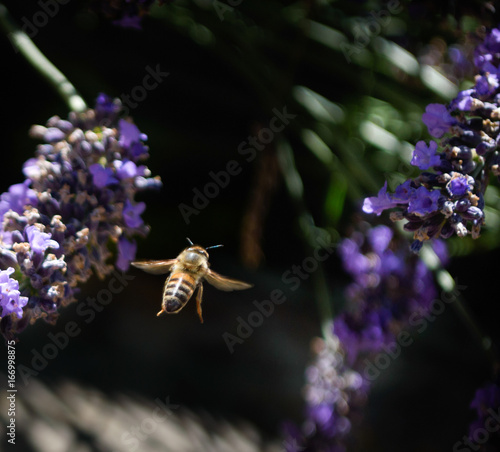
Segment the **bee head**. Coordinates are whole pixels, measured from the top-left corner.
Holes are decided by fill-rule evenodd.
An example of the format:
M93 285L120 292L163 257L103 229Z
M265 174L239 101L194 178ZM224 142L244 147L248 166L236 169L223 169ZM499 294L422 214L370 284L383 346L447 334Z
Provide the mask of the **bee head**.
M204 248L198 245L194 245L192 241L188 237L187 239L191 246L185 250L186 254L185 258L187 262L194 264L192 265L197 265L201 259L205 258L204 259L208 260L209 256L207 250L214 248L222 247L224 245L217 245Z
M204 262L208 261L209 256L207 251L201 246L193 245L184 250L184 260L187 264L195 266L201 266Z
M203 247L196 245L192 246L190 246L186 251L190 254L194 254L196 255L203 256L206 258L210 257L209 256L207 251Z

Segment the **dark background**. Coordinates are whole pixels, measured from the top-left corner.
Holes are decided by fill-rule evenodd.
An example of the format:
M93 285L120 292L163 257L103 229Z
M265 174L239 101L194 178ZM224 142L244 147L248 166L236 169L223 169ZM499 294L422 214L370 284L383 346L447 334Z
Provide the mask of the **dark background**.
M278 437L283 420L301 421L304 370L310 360L309 342L321 333L312 276L293 293L282 279L283 273L310 255L299 222L302 207L292 200L279 172L271 173L269 162L274 162L274 142L249 164L236 152L240 143L270 122L273 107L281 111L284 105L299 117L282 134L292 146L305 191L304 204L317 223L334 237L347 233L361 198L375 193L382 184L384 171L396 171L400 157L388 156L382 169L383 153L358 137L359 123L370 116L369 100L375 98L395 108L403 125L392 130L411 143L428 137L419 119L428 102L447 102L425 87L418 78L399 73L369 45L370 64L346 63L344 55L309 38L308 18L345 32L351 19L384 7L384 3L344 2L252 2L246 0L221 22L210 3L181 2L154 9L152 16L144 18L142 31L118 29L77 1L67 4L32 38L46 56L71 80L91 107L99 91L118 98L141 83L149 65L171 74L130 112L140 130L149 135L150 158L146 165L163 180L162 192L139 195L148 205L143 219L152 227L148 238L139 241L138 258L174 258L187 244L185 236L204 246L223 243L225 247L211 251L212 269L256 284L252 290L227 294L205 285L203 326L199 322L193 300L178 316L156 318L164 279L129 270L135 279L88 323L76 311L76 304L63 309L56 327L39 322L22 333L17 349L18 362L31 367L33 353L49 341L47 334L61 332L68 321L75 321L82 330L36 378L53 386L64 377L109 393L136 393L152 399L170 396L172 402L196 411L201 409L231 420L251 420L268 438ZM463 437L473 416L468 407L475 390L490 378L488 362L452 307L429 326L374 384L365 422L360 430L360 442L371 450L448 450ZM22 163L33 155L36 143L27 136L31 124L43 124L51 115L67 116L68 107L4 38L0 43L1 67L2 164L1 173L3 190L23 180ZM499 336L496 320L498 249L494 231L480 244L452 245L455 257L448 271L457 281L468 286L463 296L487 332ZM413 9L407 6L387 31L391 38L418 56L436 36L452 43L465 34L449 17L469 17L458 2L449 2L449 10L424 2L414 2ZM295 86L305 86L344 108L347 120L334 126L331 150L343 164L329 168L314 155L301 140L303 130L329 128L299 105L292 92ZM187 225L179 212L179 203L192 204L194 187L201 189L210 181L209 171L221 171L232 158L241 163L243 171ZM252 301L268 299L272 289L282 289L288 299L231 354L222 337L225 332L236 334L238 315L245 319L255 308ZM267 171L275 186L264 194L268 204L258 222L263 235L245 236L245 218L252 218L252 200L259 188L256 180ZM331 298L339 308L347 279L334 253L324 265ZM23 2L5 2L15 19L32 18L41 6ZM245 243L258 240L264 256L257 268L246 265ZM95 278L83 287L79 303L97 295L109 283ZM365 166L373 180L363 180L352 170L358 163ZM331 208L333 201L345 198L338 209ZM478 2L475 15L484 13Z

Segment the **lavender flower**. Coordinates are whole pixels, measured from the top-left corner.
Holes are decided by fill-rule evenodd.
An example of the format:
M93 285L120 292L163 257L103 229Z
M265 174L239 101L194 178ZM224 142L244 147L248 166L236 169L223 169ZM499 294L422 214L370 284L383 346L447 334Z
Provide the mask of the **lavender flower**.
M301 429L292 424L285 425L285 435L284 448L286 452L314 452L318 451L331 452L342 452L346 450L345 445L348 435L351 430L351 420L360 414L362 408L366 402L366 387L360 374L353 370L345 363L344 352L338 337L333 335L326 340L317 338L313 343L313 350L316 356L314 363L307 368L306 372L307 384L305 388L306 411L306 419Z
M377 197L373 197L365 198L363 206L363 211L366 213L375 213L379 215L385 210L389 208L396 207L398 203L391 195L387 193L387 182L385 182L383 187L380 190Z
M476 48L474 60L477 70L474 87L463 91L448 105L430 104L422 118L432 136L436 138L442 138L440 142L431 141L428 146L423 141L417 142L411 163L422 170L429 170L397 187L394 194L387 193L386 184L376 197L365 198L363 212L380 214L385 210L396 208L391 214L392 221L406 219L405 229L414 233L413 251L418 252L424 241L440 237L446 239L453 235L461 237L471 234L473 238L478 238L485 220L484 207L484 195L492 174L500 178L500 154L497 147L500 139L500 52L500 30L494 28L485 38L483 43Z
M339 249L345 269L353 279L353 283L347 287L345 292L348 303L346 310L337 317L334 322L335 330L345 348L349 364L354 365L363 355L380 352L382 348L395 342L396 334L405 327L411 314L427 312L436 293L432 275L421 260L408 255L406 248L401 240L396 240L391 229L382 225L369 230L366 234L357 232L341 243ZM353 266L351 262L358 262L364 258L365 265Z
M136 246L133 236L146 235L149 230L140 217L146 204L134 202L135 193L146 188L157 188L161 186L160 178L151 178L149 169L137 163L147 158L148 150L144 143L147 137L132 123L119 118L120 103L102 94L98 97L95 109L80 113L70 113L68 121L55 116L49 119L46 126L32 126L31 135L46 142L38 146L36 157L27 160L22 169L26 179L23 183L14 185L0 197L0 213L2 220L0 235L0 269L0 284L9 289L10 298L2 291L2 316L0 327L5 337L12 338L28 324L39 318L54 322L60 307L74 301L78 283L84 282L94 273L102 279L114 268L109 262L112 249L118 248L116 267L125 272L135 256ZM16 279L4 279L13 272Z
M430 135L436 138L439 138L449 131L450 127L456 123L455 119L452 117L445 106L440 104L431 104L427 106L426 111L421 118L428 128Z
M404 241L395 237L393 231L388 226L378 226L374 228L365 227L365 232L357 231L349 238L342 241L339 250L345 269L354 281L345 289L346 309L337 316L332 327L332 336L323 341L319 339L315 347L315 361L306 371L307 382L305 392L306 405L304 422L300 428L290 424L286 426L285 448L287 452L310 451L327 451L338 452L345 451L350 438L349 433L353 425L360 421L370 387L371 381L366 373L366 361L396 342L396 336L404 328L408 327L410 316L423 315L428 311L436 293L432 274L418 257L409 253ZM446 252L440 246L439 257L446 260Z
M476 391L474 398L471 403L470 408L475 409L477 418L470 425L468 437L465 437L463 442L473 450L484 452L491 452L498 451L500 446L500 434L498 429L498 425L500 417L500 386L494 383L490 383Z
M430 142L429 146L426 145L424 141L419 141L416 145L411 162L412 165L417 166L420 170L425 170L440 163L440 158L437 154L436 156L437 144L434 140Z
M2 317L12 314L15 314L18 318L22 318L23 313L22 308L29 302L27 297L20 296L19 288L19 284L17 280L10 277L11 274L14 273L14 268L10 267L8 269L0 271L0 305Z

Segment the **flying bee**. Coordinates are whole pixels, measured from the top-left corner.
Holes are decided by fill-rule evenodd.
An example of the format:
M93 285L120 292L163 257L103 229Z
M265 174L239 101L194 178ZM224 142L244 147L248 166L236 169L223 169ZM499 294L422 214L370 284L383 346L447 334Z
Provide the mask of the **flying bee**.
M196 298L197 310L201 323L203 323L201 303L203 292L203 282L206 281L218 289L223 291L244 290L252 287L253 285L223 276L211 270L208 263L209 256L207 250L223 246L219 245L211 246L206 248L196 245L188 238L190 246L183 250L175 259L138 261L132 262L133 266L151 274L164 274L170 272L170 276L166 280L163 291L162 308L157 314L157 317L165 313L176 314L185 306L192 296L196 289L198 289Z

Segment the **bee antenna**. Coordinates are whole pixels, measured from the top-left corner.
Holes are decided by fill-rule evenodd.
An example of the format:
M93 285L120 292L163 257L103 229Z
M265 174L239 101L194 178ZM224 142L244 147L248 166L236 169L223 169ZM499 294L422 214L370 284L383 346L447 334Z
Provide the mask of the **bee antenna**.
M189 245L193 245L193 243L190 238L186 237L187 241L191 244Z
M216 248L222 247L225 245L220 244L218 245L216 245L205 248L206 250Z

